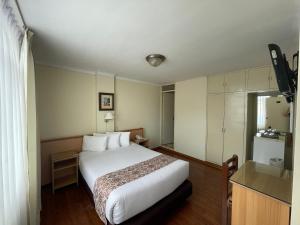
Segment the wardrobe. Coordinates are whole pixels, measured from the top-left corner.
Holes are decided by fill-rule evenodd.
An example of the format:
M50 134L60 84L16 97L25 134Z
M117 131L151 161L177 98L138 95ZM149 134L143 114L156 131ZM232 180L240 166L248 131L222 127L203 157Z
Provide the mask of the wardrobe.
M277 87L275 75L271 66L267 66L263 67L255 68L245 70L241 70L222 74L208 76L207 81L207 130L206 153L206 160L215 164L220 165L234 154L238 155L239 159L239 165L245 162L246 150L247 106L247 94L253 92L274 91L278 89Z

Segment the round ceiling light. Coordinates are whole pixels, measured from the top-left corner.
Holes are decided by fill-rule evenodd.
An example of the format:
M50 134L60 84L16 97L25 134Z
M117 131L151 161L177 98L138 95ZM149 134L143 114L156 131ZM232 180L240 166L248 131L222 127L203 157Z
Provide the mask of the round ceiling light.
M166 57L160 54L151 54L146 57L146 61L152 66L156 67L160 65L164 60L165 62Z

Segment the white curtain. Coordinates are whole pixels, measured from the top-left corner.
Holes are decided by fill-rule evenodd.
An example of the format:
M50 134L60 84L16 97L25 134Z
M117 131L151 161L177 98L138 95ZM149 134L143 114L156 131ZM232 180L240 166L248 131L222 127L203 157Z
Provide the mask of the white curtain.
M269 96L258 96L257 99L257 129L259 130L266 129L266 111L266 101Z
M31 49L31 45L33 34L31 31L27 31L27 39L24 38L23 43L23 48L28 47L23 51L25 54L24 62L25 68L24 72L28 74L26 75L27 79L27 141L28 163L29 185L29 205L30 211L29 215L30 219L30 225L36 225L40 224L40 186L40 154L39 141L37 127L36 99L34 61Z
M28 225L28 214L29 208L28 203L28 174L27 141L27 127L26 122L27 118L26 111L26 81L27 83L26 73L24 73L26 56L27 42L21 45L23 37L27 39L22 29L18 27L12 10L9 6L7 0L1 0L0 7L0 225Z

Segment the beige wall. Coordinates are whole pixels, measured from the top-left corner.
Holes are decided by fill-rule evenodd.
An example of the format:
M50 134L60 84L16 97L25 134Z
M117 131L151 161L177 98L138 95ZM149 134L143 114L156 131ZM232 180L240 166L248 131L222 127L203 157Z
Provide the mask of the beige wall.
M114 124L115 120L111 120L106 123L104 120L105 114L106 116L107 111L99 111L98 108L99 97L98 94L99 92L110 93L115 93L115 80L114 76L110 76L98 74L96 76L96 99L97 115L96 119L97 127L97 132L114 131ZM113 113L115 112L113 111L112 111Z
M43 66L37 65L36 70L37 87L39 122L41 139L46 139L91 133L96 130L96 94L95 75L91 75Z
M295 111L296 118L295 129L295 133L294 138L295 136L294 149L294 165L293 184L292 203L291 224L292 225L299 225L300 223L300 213L299 215L300 209L300 94L298 89ZM298 80L298 87L300 87L300 80ZM300 38L300 33L299 32L299 36ZM300 66L300 61L299 64Z
M207 77L200 77L198 78L175 83L175 124L174 145L175 149L180 152L205 161L206 135L206 116L207 94Z
M132 81L116 79L112 76L97 74L98 75L80 73L46 66L37 65L36 68L38 103L38 111L39 115L41 139L49 139L53 138L92 133L96 131L102 132L106 130L106 125L104 121L104 116L106 112L99 112L98 107L98 92L102 92L115 93L115 120L108 123L107 130L120 130L141 127L145 128L145 136L150 139L150 146L158 146L160 143L160 87L155 85Z
M115 126L116 130L121 130L125 129L142 127L145 128L145 136L150 139L150 146L158 146L160 143L160 87L158 86L125 80L120 79L116 79L115 87L116 99L116 107L115 118L116 116Z

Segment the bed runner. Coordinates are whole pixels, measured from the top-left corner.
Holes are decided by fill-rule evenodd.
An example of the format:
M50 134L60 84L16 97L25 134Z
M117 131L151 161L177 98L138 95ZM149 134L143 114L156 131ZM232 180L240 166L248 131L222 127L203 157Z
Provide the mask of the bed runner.
M105 214L106 202L110 193L115 189L123 185L153 172L175 161L177 159L167 155L162 154L150 159L133 165L120 170L109 173L98 178L97 179L94 186L94 196L95 208L101 220L106 224L106 218Z

